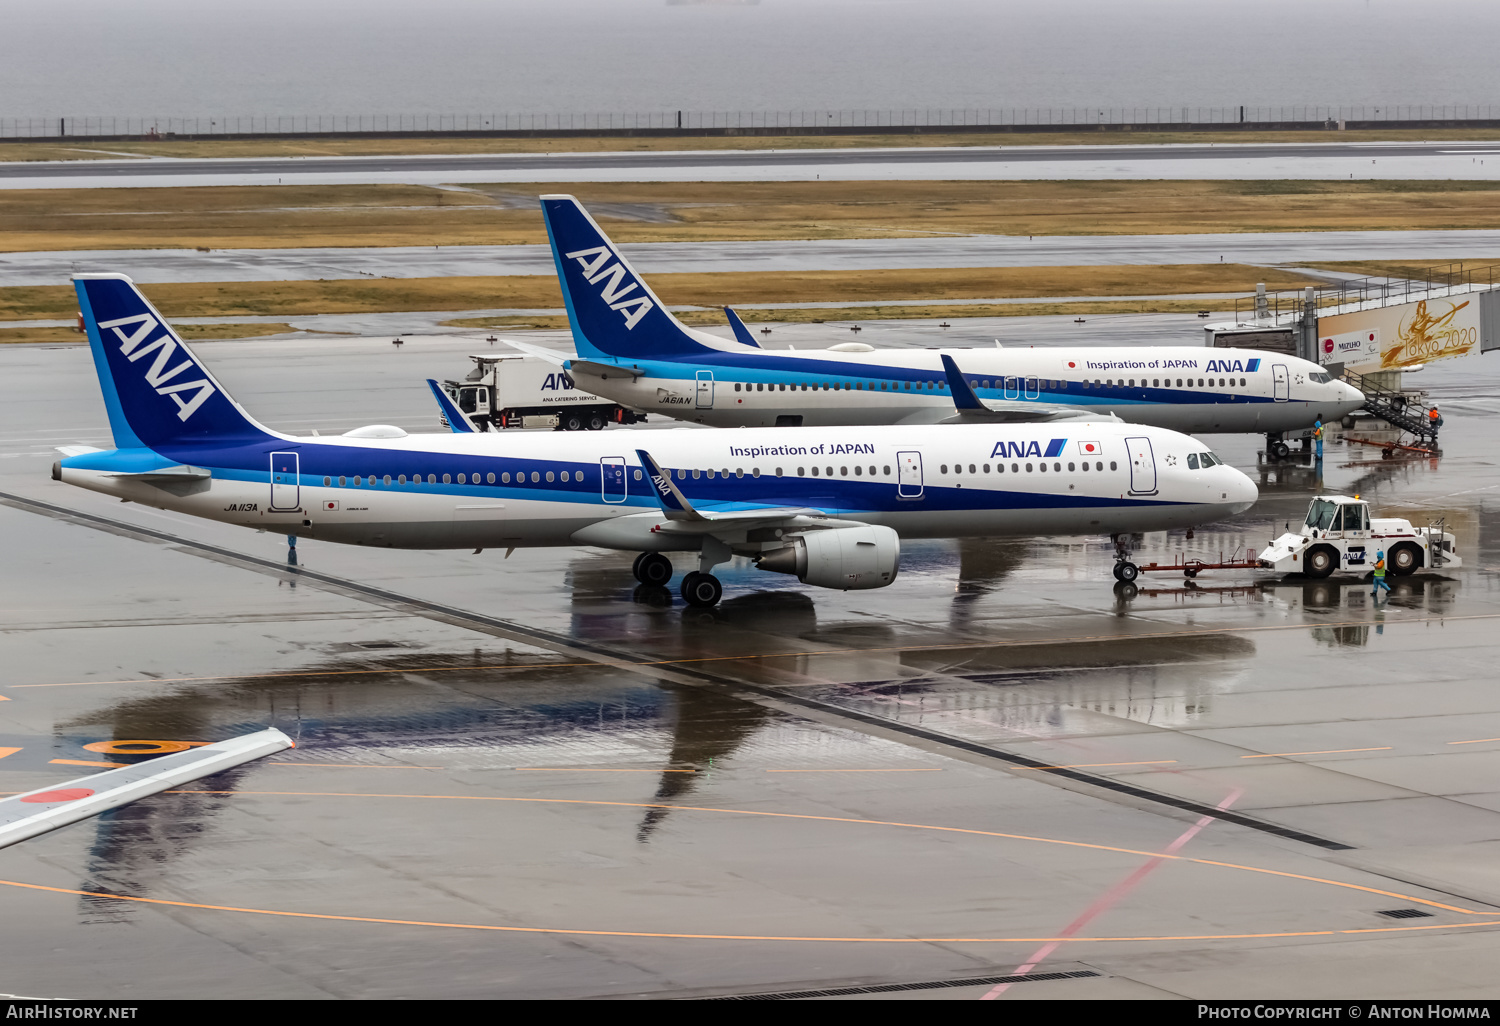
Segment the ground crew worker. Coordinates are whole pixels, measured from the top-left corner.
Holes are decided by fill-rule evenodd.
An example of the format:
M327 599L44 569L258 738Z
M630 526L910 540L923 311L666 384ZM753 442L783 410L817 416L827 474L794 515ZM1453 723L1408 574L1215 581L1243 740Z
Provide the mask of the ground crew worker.
M1432 430L1435 431L1441 426L1442 420L1438 412L1436 405L1430 407L1428 412L1429 424Z
M1312 434L1316 448L1316 460L1321 462L1323 458L1323 426L1320 416L1315 422Z
M1388 593L1391 589L1386 580L1386 569L1385 554L1383 550L1378 550L1373 568L1372 587L1372 595L1378 598L1380 589L1384 588Z

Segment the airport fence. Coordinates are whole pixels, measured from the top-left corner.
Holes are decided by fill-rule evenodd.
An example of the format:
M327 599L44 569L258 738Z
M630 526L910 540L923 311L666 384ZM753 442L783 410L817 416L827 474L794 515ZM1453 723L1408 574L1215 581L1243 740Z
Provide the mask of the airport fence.
M1454 105L1312 106L975 108L969 109L582 112L485 114L239 115L205 117L0 117L0 139L97 139L122 138L371 135L763 134L886 133L936 130L1016 132L1078 129L1205 129L1417 127L1490 127L1500 123L1500 105Z

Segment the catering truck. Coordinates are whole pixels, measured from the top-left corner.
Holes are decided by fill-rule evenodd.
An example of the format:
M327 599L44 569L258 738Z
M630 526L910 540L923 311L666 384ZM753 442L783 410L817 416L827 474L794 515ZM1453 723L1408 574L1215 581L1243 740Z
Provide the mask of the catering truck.
M1321 579L1339 571L1364 575L1372 571L1379 551L1384 551L1387 568L1392 576L1406 576L1421 568L1457 568L1462 565L1453 533L1445 531L1441 520L1422 528L1403 518L1372 518L1366 500L1335 495L1314 497L1305 520L1298 530L1278 537L1258 556L1259 567Z
M631 424L646 420L645 414L581 390L564 370L552 363L531 356L478 354L469 356L476 366L461 380L446 380L442 387L480 431L514 428L543 428L559 430L600 430L610 423Z

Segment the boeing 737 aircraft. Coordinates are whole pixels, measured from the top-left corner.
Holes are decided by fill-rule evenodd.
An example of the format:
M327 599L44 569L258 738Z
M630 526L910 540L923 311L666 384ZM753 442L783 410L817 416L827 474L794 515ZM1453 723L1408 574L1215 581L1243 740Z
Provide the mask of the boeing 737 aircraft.
M125 275L83 274L74 279L116 448L67 447L52 476L63 482L154 507L292 536L379 547L466 548L587 545L638 552L635 573L644 584L666 585L674 571L664 552L692 552L698 568L683 579L681 593L692 606L712 606L722 591L710 569L738 555L816 586L843 590L888 587L898 574L901 537L1108 534L1190 527L1243 511L1258 497L1255 484L1186 435L1082 417L1052 424L577 433L450 433L412 436L397 427L374 425L336 437L295 437L262 427L235 403ZM1135 568L1123 562L1116 575L1133 578Z
M1258 351L1191 347L1122 347L914 350L877 350L864 343L845 343L822 351L766 350L756 346L731 312L737 342L689 328L675 318L572 196L542 196L541 201L576 346L574 359L518 341L510 345L564 365L579 387L633 409L716 426L818 426L1044 419L1050 411L1079 409L1179 431L1266 433L1275 449L1282 433L1339 418L1363 406L1363 394L1306 360ZM940 356L951 356L979 400L978 407L955 416Z

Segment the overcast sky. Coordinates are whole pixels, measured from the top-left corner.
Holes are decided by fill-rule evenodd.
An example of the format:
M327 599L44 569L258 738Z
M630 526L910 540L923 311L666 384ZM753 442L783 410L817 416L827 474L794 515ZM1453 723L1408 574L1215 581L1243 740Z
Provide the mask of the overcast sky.
M763 0L758 6L668 6L664 0L256 0L68 0L4 0L0 116L298 114L721 109L1280 105L1295 104L1479 104L1500 102L1492 68L1500 39L1500 3L1471 0L1238 0Z

